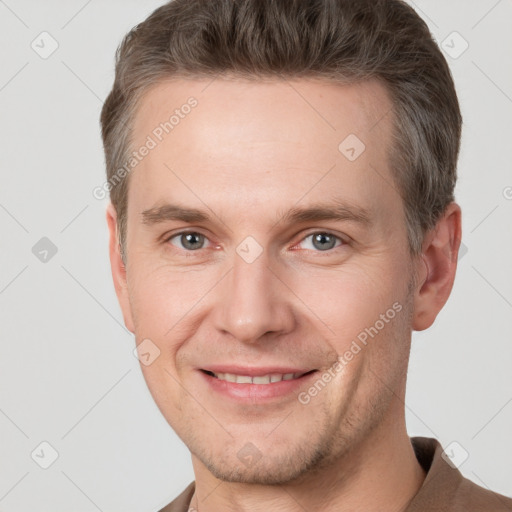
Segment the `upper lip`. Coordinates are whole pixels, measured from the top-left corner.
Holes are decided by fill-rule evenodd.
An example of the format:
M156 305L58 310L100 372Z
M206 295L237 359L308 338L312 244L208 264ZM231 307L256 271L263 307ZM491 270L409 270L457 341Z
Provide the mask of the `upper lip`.
M212 372L216 374L225 373L251 377L268 375L269 374L303 374L315 370L311 368L304 368L288 366L276 366L252 367L237 365L211 365L199 369Z

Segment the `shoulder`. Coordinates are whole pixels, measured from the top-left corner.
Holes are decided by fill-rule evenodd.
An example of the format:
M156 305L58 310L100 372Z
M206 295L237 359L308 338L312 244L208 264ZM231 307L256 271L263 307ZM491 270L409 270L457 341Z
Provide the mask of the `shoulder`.
M455 494L454 499L459 507L464 510L477 512L481 511L506 512L512 512L512 499L503 495L485 488L477 484L466 478L463 478Z
M472 512L512 512L512 499L483 487L463 476L454 461L457 455L452 448L444 450L439 441L433 438L419 437L413 437L411 440L416 456L426 473L426 477L419 491L407 508L407 512L418 512L426 510L435 510L441 512L453 512L457 511Z

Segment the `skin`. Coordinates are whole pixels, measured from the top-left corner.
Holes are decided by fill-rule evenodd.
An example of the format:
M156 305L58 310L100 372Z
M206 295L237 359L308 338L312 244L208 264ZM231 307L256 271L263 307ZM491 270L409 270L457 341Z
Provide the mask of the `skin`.
M164 417L190 449L197 484L192 504L198 511L405 510L426 476L416 459L405 426L404 398L412 329L428 329L447 300L453 284L461 231L460 208L452 202L434 230L425 235L422 255L410 257L403 207L388 164L392 119L391 102L385 88L377 81L342 86L314 80L251 82L225 76L214 80L180 79L159 83L144 95L134 123L134 147L141 146L157 125L194 95L199 104L140 163L129 177L126 267L120 258L115 209L111 204L107 208L113 281L127 328L135 334L137 343L148 338L160 349L160 356L142 370L149 389ZM283 365L327 371L365 328L372 326L396 302L403 308L306 405L299 402L297 393L308 390L313 380L289 395L264 404L256 399L241 403L212 391L199 370L217 362L252 366ZM283 214L291 208L327 204L335 199L366 210L370 221L330 220L283 223ZM167 221L151 225L142 223L142 212L166 202L204 210L213 216L210 222ZM356 134L367 148L355 161L349 161L337 148L348 134ZM250 264L235 250L250 235L264 251ZM247 465L236 454L251 442L257 460ZM320 233L335 235L335 245L314 245L312 235ZM187 230L205 235L195 241L194 251L178 234Z

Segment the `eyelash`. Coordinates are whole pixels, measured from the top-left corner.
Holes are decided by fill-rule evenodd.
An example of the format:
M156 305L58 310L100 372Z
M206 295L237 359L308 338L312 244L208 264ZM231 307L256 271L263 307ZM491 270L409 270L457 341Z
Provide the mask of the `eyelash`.
M320 234L327 235L334 238L341 243L336 245L332 248L325 251L316 250L312 250L313 252L321 254L323 253L327 254L331 254L337 249L346 245L347 245L347 241L336 235L328 231L317 230L309 233L306 235L296 244L294 246L299 244L303 242L308 238L315 235ZM172 234L164 239L163 244L169 244L172 239L179 237L183 235L192 234L202 235L205 239L209 241L208 237L207 237L198 231L191 230L187 230ZM180 248L173 246L175 249L184 251L187 257L192 257L197 256L193 253L199 253L203 248L195 250L180 249Z

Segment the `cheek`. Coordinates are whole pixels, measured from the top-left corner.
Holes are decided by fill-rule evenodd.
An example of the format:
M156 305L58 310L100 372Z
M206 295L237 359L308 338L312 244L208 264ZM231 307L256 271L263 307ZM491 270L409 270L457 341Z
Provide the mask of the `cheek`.
M183 396L182 388L177 383L176 371L172 367L171 363L162 356L149 366L141 365L143 376L149 391L155 403L163 415L171 425L175 426L181 415Z
M211 273L191 271L184 272L163 266L151 268L142 264L132 276L130 290L130 301L138 330L138 335L149 337L150 333L155 337L163 341L172 341L194 315L196 309L205 293L213 286L210 282L214 283Z
M390 265L386 268L382 265L369 265L365 268L356 265L341 270L315 271L308 276L304 273L297 275L290 286L306 305L316 318L315 322L332 342L333 347L340 354L348 345L362 333L362 339L366 330L377 324L380 329L384 321L386 328L392 325L405 298L406 282L405 272L398 272L399 266ZM385 315L383 321L381 315Z
M198 295L199 277L193 278L192 273L184 274L164 268L145 268L142 264L138 269L137 275L133 277L130 291L132 308L136 328L137 344L148 338L155 347L158 356L147 366L141 360L141 368L144 378L156 404L167 419L175 421L176 415L181 409L183 391L179 384L182 377L177 362L177 355L182 344L193 335L195 307L202 294Z

